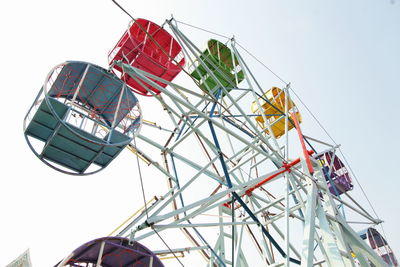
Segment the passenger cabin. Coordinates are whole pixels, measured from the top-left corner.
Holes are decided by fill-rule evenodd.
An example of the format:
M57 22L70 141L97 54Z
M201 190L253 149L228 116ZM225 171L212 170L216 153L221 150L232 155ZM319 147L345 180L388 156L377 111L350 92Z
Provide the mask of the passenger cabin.
M359 233L359 236L364 240L368 240L368 243L373 250L390 266L399 266L396 258L392 250L385 239L384 238L375 228L370 227L370 228L364 230Z
M327 182L329 191L333 194L337 196L341 195L345 192L352 190L353 188L352 180L349 173L347 169L339 157L332 152L327 152L322 155L319 159L322 165L322 169Z
M46 164L60 171L72 174L89 174L104 168L111 162L132 139L135 133L139 130L141 123L141 116L137 99L128 87L115 75L100 67L89 63L73 61L60 64L52 70L25 118L24 125L26 139L33 152Z
M207 48L200 54L199 59L195 60L193 64L189 68L190 74L194 79L198 81L199 87L215 95L217 95L220 88L218 82L229 91L238 86L238 85L244 78L244 74L240 66L237 58L226 45L214 39L210 39L207 44ZM220 96L224 96L223 92Z
M251 110L254 114L259 115L255 117L255 118L259 126L268 134L269 134L268 128L262 115L261 114L263 113L275 137L278 138L285 134L285 100L286 96L284 91L277 87L273 87L258 98L258 104L255 100L251 106ZM302 119L300 113L296 110L296 106L292 101L288 101L288 113L293 113L294 112L299 123L301 123ZM288 131L294 128L294 123L289 119L288 127ZM259 104L262 110L259 109Z
M153 86L142 80L138 80L123 72L122 68L115 63L115 61L120 61L133 67L137 68L162 79L170 82L178 75L185 63L185 59L180 45L168 32L158 25L150 21L140 18L135 20L125 32L114 48L110 51L108 57L109 65L118 73L121 78L133 91L142 95L148 96L152 96L151 90L155 94L160 94L160 90ZM150 77L148 78L160 86L165 88L168 84Z
M136 242L130 243L127 238L119 237L103 237L84 244L75 250L67 257L55 265L54 267L59 267L66 266L70 267L75 266L93 266L114 267L125 266L146 267L150 266L157 267L163 267L164 265L154 253L140 243Z

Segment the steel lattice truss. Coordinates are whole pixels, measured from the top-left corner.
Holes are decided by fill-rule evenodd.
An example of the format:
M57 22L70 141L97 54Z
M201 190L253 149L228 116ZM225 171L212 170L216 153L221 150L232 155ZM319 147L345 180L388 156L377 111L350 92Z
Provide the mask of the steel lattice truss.
M167 22L190 64L203 67L207 73L217 84L217 89L205 88L202 93L198 86L188 88L172 83L117 61L122 70L145 88L147 83L162 92L159 96L150 91L166 112L169 121L165 121L163 127L142 127L149 132L153 131L153 135L142 133L135 138L135 145L130 146L133 152L167 179L169 187L162 196L148 202L145 210L130 221L118 235L140 242L160 234L164 236L169 232L178 238L186 237L191 243L191 248L182 248L170 242L170 249L155 253L191 257L196 253L186 253L192 250L198 251L205 259L204 266L233 266L296 265L309 266L369 266L369 261L378 266L386 265L381 258L362 240L349 225L341 212L344 207L370 223L379 223L360 206L330 193L321 167L320 156L329 151L335 156L337 146L327 146L320 151L310 151L295 155L289 154L290 145L299 146L303 138L296 118L289 115L296 112L289 94L289 85L284 88L286 108L277 115L280 122L285 124L285 134L276 139L268 119L269 114L262 113L258 115L265 123L262 129L249 109L253 101L260 111L263 91L264 91L241 56L233 38L228 44L238 63L238 71L234 72L236 82L228 85L222 84L216 74L223 77L227 73L210 70L214 63L206 57L201 57L201 51L178 28L175 20ZM298 135L294 129L289 135L289 126L297 123ZM153 80L168 84L167 88L161 87ZM238 79L243 79L238 89ZM193 79L198 85L201 81Z

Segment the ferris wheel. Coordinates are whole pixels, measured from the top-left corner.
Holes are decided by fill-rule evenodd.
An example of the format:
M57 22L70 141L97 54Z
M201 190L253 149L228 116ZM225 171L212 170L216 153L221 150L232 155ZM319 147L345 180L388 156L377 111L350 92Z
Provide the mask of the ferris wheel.
M143 206L109 235L87 242L60 260L55 266L308 266L399 266L396 258L386 241L375 228L352 229L347 218L351 216L368 223L377 225L382 222L370 214L351 197L351 191L355 185L337 146L305 134L301 127L303 119L290 84L263 84L256 76L246 57L253 56L233 38L221 40L211 37L198 47L181 27L188 25L171 18L161 26L146 19L133 19L125 32L108 55L109 65L107 69L87 62L67 61L52 69L24 120L24 132L28 143L35 155L47 165L59 171L74 175L92 174L118 162L117 157L124 148L129 149L137 162L140 180L149 179L142 174L143 167L152 168L157 175L156 183L166 179L167 187L150 199L143 193ZM160 112L156 121L148 121L138 101L147 95ZM148 189L141 184L144 193ZM176 82L180 77L183 83Z

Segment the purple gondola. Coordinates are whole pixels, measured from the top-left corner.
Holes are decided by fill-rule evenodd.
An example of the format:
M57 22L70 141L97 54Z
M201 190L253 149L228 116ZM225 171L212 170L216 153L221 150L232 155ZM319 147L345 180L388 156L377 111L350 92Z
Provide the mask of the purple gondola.
M322 164L323 171L328 185L329 191L333 194L337 196L343 194L343 193L353 189L352 180L347 169L341 160L336 155L331 152L327 152L319 158ZM333 158L333 163L332 161Z
M129 267L133 266L138 267L146 267L150 266L155 267L163 267L164 265L154 253L144 246L137 242L130 244L128 238L118 237L105 237L93 240L81 246L75 250L66 258L55 265L55 267L67 266L71 267L82 266L122 267Z

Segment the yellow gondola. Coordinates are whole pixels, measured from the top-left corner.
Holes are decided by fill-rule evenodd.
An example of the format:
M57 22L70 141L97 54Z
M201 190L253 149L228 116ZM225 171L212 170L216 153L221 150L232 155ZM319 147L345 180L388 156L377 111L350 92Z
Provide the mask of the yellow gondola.
M285 120L284 116L285 108L285 98L286 96L284 91L277 87L273 87L265 93L257 100L262 108L268 122L271 126L272 131L277 139L285 133ZM267 127L259 109L256 101L254 101L251 106L251 109L254 114L258 114L260 115L255 117L257 122L264 131L269 134ZM288 101L288 112L295 112L297 118L300 124L302 120L299 112L295 110L296 105L292 101ZM289 121L288 130L290 130L295 126Z

